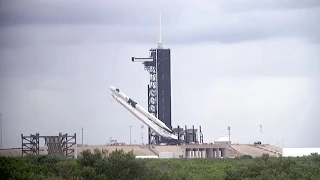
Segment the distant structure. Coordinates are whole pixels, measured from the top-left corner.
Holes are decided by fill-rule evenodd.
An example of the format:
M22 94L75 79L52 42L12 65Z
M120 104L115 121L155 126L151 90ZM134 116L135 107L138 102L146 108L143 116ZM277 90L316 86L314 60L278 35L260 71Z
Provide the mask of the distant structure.
M143 135L144 125L141 125L141 143L142 147L144 144L143 139Z
M230 140L231 132L231 127L229 125L227 129L228 131L229 141L232 141Z
M84 145L83 142L84 138L83 140L84 137L83 136L84 136L83 131L83 126L82 128L82 145L81 143L82 147Z
M131 128L134 126L129 126L130 132L130 145L132 144L131 141L132 143L131 138Z
M24 136L22 133L21 135L22 149L21 147L22 152L22 156L29 155L39 155L40 153L40 138L42 138L45 140L44 149L44 154L47 154L53 156L68 157L72 157L77 158L76 139L76 133L74 133L74 135L63 134L61 133L60 132L58 136L40 136L39 133L35 133L37 134L30 134L30 136Z
M260 129L261 139L260 141L263 141L262 129L262 125L260 125Z
M215 142L214 140L214 144L231 144L231 140L227 137L219 137Z
M0 113L0 127L1 125L0 133L0 137L1 135L0 140L0 149L4 148L3 147L2 145L3 141L2 143L3 140L2 135L3 131L2 133L3 128L2 115L2 113Z

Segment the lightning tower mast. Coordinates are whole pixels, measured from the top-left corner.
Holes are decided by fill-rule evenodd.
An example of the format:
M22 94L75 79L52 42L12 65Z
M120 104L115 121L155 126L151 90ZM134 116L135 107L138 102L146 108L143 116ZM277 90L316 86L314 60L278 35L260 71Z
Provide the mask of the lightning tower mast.
M228 131L228 135L230 143L231 141L230 137L231 135L231 127L229 125L227 129Z
M162 22L161 15L161 11L159 11L159 36L158 49L162 49Z
M143 139L143 135L144 125L141 125L141 143L142 147L144 144Z
M260 125L261 140L259 141L263 141L262 130L262 125Z
M3 147L2 145L3 141L2 137L3 133L2 135L3 131L2 133L3 128L2 115L2 113L0 113L0 127L1 125L0 129L1 127L0 132L0 137L1 135L0 140L0 149L4 148Z
M82 147L83 145L83 126L82 128Z

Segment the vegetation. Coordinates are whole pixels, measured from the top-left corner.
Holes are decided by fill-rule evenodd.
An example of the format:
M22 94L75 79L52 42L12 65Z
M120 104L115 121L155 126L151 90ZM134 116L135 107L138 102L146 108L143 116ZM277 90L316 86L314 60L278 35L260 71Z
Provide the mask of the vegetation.
M264 155L259 158L254 158L247 156L231 159L174 159L170 160L150 159L135 159L132 152L128 153L118 150L110 153L96 149L93 153L89 151L83 151L81 154L82 158L76 160L72 159L66 159L47 156L9 157L0 157L0 179L17 180L56 180L60 179L73 180L81 180L85 179L92 180L185 180L208 180L214 179L237 180L241 179L246 180L256 179L263 180L316 180L320 179L320 156L317 154L313 154L307 157L293 158L285 158L283 157L275 158Z

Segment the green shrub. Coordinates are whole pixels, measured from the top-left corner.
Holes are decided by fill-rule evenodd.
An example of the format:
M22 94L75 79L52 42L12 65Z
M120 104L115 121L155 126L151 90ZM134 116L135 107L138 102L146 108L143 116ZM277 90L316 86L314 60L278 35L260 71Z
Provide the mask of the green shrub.
M310 156L297 158L289 158L281 157L277 158L264 155L259 158L253 158L248 156L232 159L171 159L167 160L155 159L135 159L133 152L126 153L121 150L117 150L110 153L104 150L95 149L93 152L87 151L83 151L80 158L76 160L72 159L67 159L45 156L9 157L0 157L0 175L1 179L24 180L54 180L58 179L73 180L151 180L205 180L209 179L224 180L237 180L241 179L246 180L276 180L280 179L287 180L295 179L300 180L316 180L320 179L320 156L317 154L311 154Z

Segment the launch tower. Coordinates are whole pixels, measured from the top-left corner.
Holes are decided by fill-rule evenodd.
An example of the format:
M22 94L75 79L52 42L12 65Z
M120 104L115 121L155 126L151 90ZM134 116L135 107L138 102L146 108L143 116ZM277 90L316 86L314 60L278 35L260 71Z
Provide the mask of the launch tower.
M132 57L132 62L142 62L144 65L144 69L148 71L150 75L150 82L148 85L148 111L163 122L167 126L172 129L171 118L171 58L170 49L165 49L162 47L161 10L159 13L159 36L158 47L154 49L150 49L149 57L145 58L140 58ZM149 136L149 144L168 143L168 139L163 138L158 136L149 128L148 132Z

